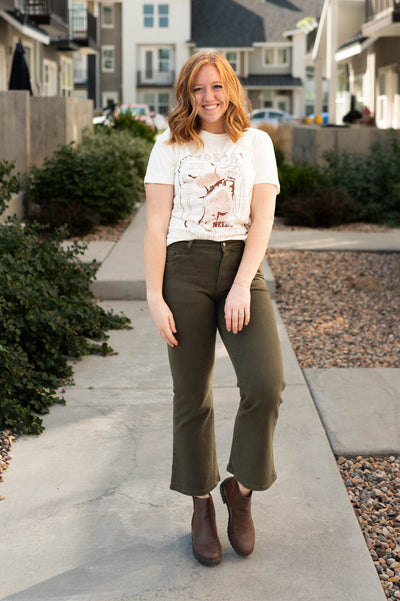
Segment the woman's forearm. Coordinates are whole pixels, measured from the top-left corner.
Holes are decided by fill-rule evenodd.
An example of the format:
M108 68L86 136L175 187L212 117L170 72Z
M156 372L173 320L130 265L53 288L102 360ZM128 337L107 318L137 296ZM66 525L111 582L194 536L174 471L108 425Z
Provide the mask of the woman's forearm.
M147 300L150 302L162 298L162 292L166 253L166 243L165 236L161 233L147 228L144 239L144 257L146 284L146 288Z
M250 288L251 283L262 261L267 249L272 229L274 219L276 192L276 186L269 184L259 184L254 186L251 210L251 217L252 221L249 230L242 259L233 284L244 286Z
M248 234L242 259L233 284L245 286L249 288L254 277L263 259L267 249L273 225L273 218L266 221L261 221L254 220L249 229Z

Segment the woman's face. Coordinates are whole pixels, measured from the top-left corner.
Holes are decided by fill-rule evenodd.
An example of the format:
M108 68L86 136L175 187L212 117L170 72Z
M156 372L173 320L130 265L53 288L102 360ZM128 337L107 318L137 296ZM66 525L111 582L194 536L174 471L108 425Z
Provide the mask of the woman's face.
M193 92L195 99L196 107L202 129L211 133L225 133L224 122L224 118L229 102L222 85L221 79L217 68L211 63L200 68L194 83Z

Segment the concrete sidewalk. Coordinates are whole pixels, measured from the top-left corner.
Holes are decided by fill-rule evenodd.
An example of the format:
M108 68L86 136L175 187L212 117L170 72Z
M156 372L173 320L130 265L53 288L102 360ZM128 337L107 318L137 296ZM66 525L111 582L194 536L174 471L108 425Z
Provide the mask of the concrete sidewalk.
M126 313L132 320L133 330L111 332L110 343L119 354L105 358L90 355L74 365L76 386L66 391L67 406L55 406L45 419L46 431L39 437L21 437L12 448L14 457L1 490L6 498L0 505L1 597L3 601L142 601L169 600L262 601L384 601L385 596L343 484L328 439L278 313L277 320L282 346L287 386L274 441L278 481L265 493L255 493L253 506L257 532L256 550L250 558L242 559L233 552L226 537L227 514L217 490L213 493L224 556L222 564L212 570L197 563L191 555L190 527L191 499L168 490L171 459L171 385L166 350L153 325L145 301L128 299L104 301L104 305ZM132 283L138 297L143 294L142 245L144 218L142 210L119 242L109 251L101 267L94 290L115 299L115 293L133 296ZM214 382L218 453L221 474L224 478L238 396L235 377L224 347L218 342Z

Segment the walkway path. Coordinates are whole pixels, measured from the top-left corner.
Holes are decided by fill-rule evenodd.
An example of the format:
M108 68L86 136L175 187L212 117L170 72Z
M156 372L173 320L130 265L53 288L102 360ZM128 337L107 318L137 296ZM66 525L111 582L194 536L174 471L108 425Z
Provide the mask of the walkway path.
M2 601L190 601L384 601L385 596L344 487L328 439L278 313L287 385L275 439L275 450L278 479L268 492L254 494L254 516L257 527L256 550L249 560L240 558L230 548L226 534L226 510L215 490L217 520L224 552L222 564L214 569L204 568L192 558L190 537L191 499L168 490L171 455L171 385L165 347L155 330L143 298L142 243L144 220L142 210L120 241L106 252L95 289L115 311L123 310L132 320L133 330L111 332L110 343L119 354L111 357L86 357L74 366L76 386L66 390L67 406L55 406L45 420L46 430L40 437L21 437L13 447L14 457L1 490L6 497L0 506L0 548L1 560L0 597ZM218 344L214 381L218 447L221 474L224 478L237 398L234 373L222 344Z

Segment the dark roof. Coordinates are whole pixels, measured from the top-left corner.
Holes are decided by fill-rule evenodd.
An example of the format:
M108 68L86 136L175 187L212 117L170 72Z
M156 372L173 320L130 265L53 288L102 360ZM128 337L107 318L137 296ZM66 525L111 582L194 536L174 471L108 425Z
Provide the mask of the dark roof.
M282 36L283 32L295 28L297 22L307 16L320 17L324 0L192 0L192 24L191 41L199 48L212 47L218 48L229 47L251 47L254 42L260 42L283 41Z
M265 39L263 18L232 0L192 0L192 41L199 47L251 47L254 41Z
M259 86L266 87L298 87L302 86L302 82L301 78L295 77L288 74L255 74L240 78L241 83L245 87Z
M367 37L362 35L361 31L348 40L337 49L340 50L353 45L353 44L358 43L362 44L364 41L368 39Z

